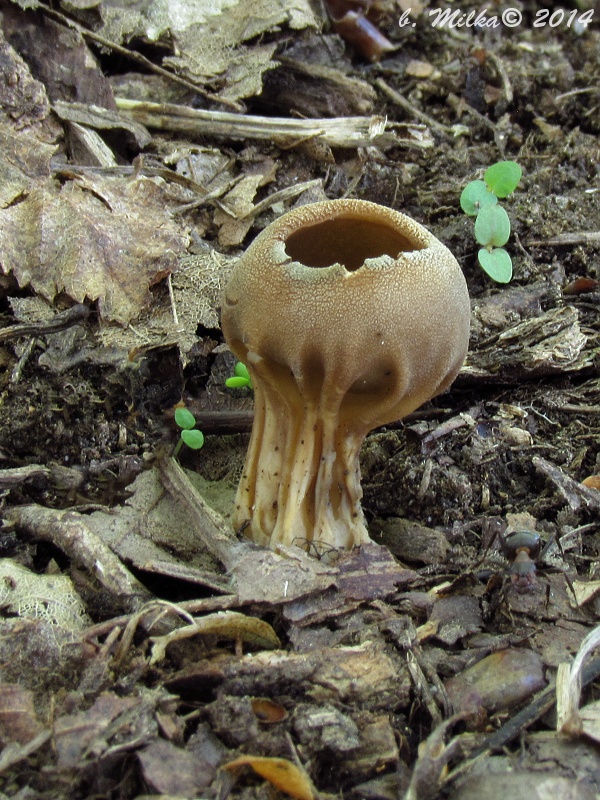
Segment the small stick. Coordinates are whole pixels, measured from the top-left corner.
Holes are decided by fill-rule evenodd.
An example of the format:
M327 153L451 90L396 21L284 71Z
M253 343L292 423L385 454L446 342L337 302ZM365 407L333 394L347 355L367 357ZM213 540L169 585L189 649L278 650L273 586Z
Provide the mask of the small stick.
M600 493L597 489L590 488L578 482L566 474L556 465L540 457L535 456L531 461L536 469L544 474L552 481L572 510L576 511L580 509L582 505L592 510L600 511Z
M221 516L210 507L191 483L180 465L171 457L160 459L159 466L162 480L165 487L176 502L184 506L193 518L198 535L205 547L229 570L234 566L242 552L247 550L247 546L233 538L228 527Z
M241 105L213 94L199 86L155 64L139 53L130 50L87 29L78 23L39 1L39 5L47 15L53 17L72 29L76 30L81 35L141 65L151 71L181 85L207 99L238 111L243 111Z
M209 597L198 600L184 601L177 604L178 608L191 614L199 614L225 610L242 606L238 595L232 594L218 597ZM80 638L84 641L88 641L102 637L108 634L115 628L125 627L135 614L127 614L101 622L85 630ZM140 623L142 628L149 630L155 622L157 607L150 607Z
M552 708L556 701L556 685L553 681L548 687L537 694L529 704L505 723L502 727L484 739L471 756L475 757L485 751L499 751L524 730L529 727ZM598 657L587 665L583 672L582 681L582 689L600 675L600 658Z
M571 246L597 244L600 242L600 231L581 231L583 232L563 233L556 236L541 240L527 240L527 247L536 246L544 247L549 246Z
M62 312L56 314L51 320L37 323L28 323L16 324L0 330L0 343L15 338L26 336L40 336L61 331L86 320L89 316L91 310L85 305L81 304L77 304Z
M417 108L412 104L402 95L387 84L382 78L378 78L375 82L376 86L391 100L410 114L423 122L431 128L449 138L454 138L451 128L439 122L429 115Z
M131 611L139 609L151 596L147 589L135 578L106 544L86 525L84 516L69 510L57 510L33 504L4 509L3 519L13 526L25 529L31 536L46 541L52 542L77 563L86 568L120 603L122 607Z
M333 147L355 148L368 146L385 147L406 146L425 150L433 144L428 138L421 142L416 138L401 138L396 131L400 128L411 130L418 127L425 131L424 126L388 122L385 118L377 116L365 117L350 117L315 119L296 119L234 114L225 112L195 109L180 105L143 102L117 97L116 102L119 110L130 113L135 120L149 127L200 136L215 136L236 140L250 139L273 142L281 146L312 137Z

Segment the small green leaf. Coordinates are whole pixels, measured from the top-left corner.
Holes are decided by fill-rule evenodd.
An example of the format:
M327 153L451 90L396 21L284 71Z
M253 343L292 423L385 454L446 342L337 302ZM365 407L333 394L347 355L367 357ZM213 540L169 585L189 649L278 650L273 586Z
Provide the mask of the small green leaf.
M473 181L466 185L461 194L460 199L460 205L465 214L472 216L476 216L480 210L488 206L496 204L499 199L488 188L486 184L482 181Z
M204 445L204 436L202 432L196 429L192 430L186 429L181 431L181 438L188 447L194 450L198 450Z
M511 227L508 215L504 209L498 205L494 205L483 209L478 215L476 219L474 228L476 241L483 246L489 248L493 246L497 247L501 247L509 240Z
M484 175L484 179L490 191L494 193L499 198L505 198L514 191L522 176L522 168L517 162L511 161L502 161L494 164L487 169Z
M194 428L196 424L196 420L193 414L186 408L177 408L175 412L175 421L177 425L181 428L185 430Z
M240 388L247 387L251 385L249 378L244 377L240 376L235 376L226 379L225 384L228 388Z
M512 261L510 256L506 250L502 248L496 248L489 250L483 248L478 251L478 259L481 266L486 273L495 281L499 283L507 283L511 280L512 274Z
M241 362L236 362L234 369L234 375L238 377L242 377L247 379L250 383L250 376L247 367Z

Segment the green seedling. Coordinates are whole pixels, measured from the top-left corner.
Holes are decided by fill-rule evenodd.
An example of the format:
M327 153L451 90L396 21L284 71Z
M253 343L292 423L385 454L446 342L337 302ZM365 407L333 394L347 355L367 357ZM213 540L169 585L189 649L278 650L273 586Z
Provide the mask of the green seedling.
M204 443L204 436L202 432L195 428L196 424L196 420L193 414L187 408L177 408L175 412L175 422L181 430L180 437L176 445L172 456L176 458L183 444L194 450L200 450Z
M491 166L486 170L483 181L479 180L470 182L462 191L460 199L461 208L468 216L475 216L475 236L478 243L482 246L478 253L478 260L482 268L495 282L508 283L512 276L512 259L503 246L509 240L511 229L510 220L507 213L498 203L498 199L503 199L513 192L521 179L522 171L520 165L513 161L502 161Z
M249 389L253 388L251 379L247 368L242 362L237 362L234 368L234 376L226 379L225 385L230 388L243 388L248 387Z

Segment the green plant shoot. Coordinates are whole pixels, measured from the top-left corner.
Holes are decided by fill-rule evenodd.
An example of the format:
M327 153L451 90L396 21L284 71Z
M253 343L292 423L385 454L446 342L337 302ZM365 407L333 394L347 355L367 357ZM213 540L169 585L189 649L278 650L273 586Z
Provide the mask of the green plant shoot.
M247 388L251 389L253 388L251 379L247 367L241 362L236 362L234 369L234 376L226 379L225 385L230 388Z
M181 430L180 437L176 445L172 456L176 458L183 444L194 450L198 450L204 445L204 434L199 430L195 429L196 424L196 420L193 414L187 408L177 408L175 412L175 422Z
M504 199L515 190L522 176L522 169L518 163L513 161L501 161L489 167L484 174L484 180L491 192L498 198Z
M460 205L465 214L472 216L476 216L482 209L497 203L498 199L496 195L490 191L487 185L484 181L477 180L469 183L463 190L460 197Z
M502 247L509 240L511 227L509 218L507 212L499 205L483 208L476 217L474 230L476 239L478 243L485 247Z
M486 169L483 181L478 180L470 182L462 191L460 199L461 208L468 216L475 216L475 236L478 243L482 246L478 253L478 261L486 273L495 281L501 283L508 283L512 276L512 261L510 255L502 246L509 240L511 229L510 220L507 213L498 203L498 199L503 199L514 191L522 176L522 170L519 164L513 161L500 161Z

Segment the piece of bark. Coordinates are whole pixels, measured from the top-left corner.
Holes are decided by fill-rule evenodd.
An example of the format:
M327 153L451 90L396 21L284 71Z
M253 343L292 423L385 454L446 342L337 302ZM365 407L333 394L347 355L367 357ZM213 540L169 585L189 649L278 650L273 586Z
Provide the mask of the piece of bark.
M450 547L448 541L442 532L402 518L393 517L386 520L377 520L371 526L372 533L378 542L388 548L397 557L403 561L419 564L441 564L445 562Z

